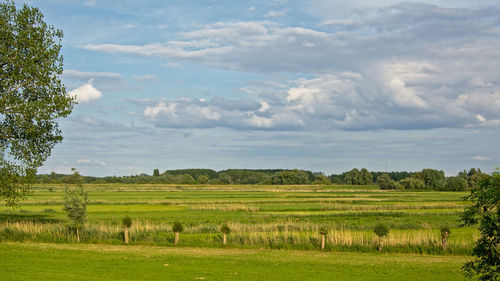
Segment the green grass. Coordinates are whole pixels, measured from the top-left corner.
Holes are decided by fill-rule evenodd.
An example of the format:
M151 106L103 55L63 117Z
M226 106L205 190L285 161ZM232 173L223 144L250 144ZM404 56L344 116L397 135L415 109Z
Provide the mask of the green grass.
M34 244L0 243L0 268L2 272L2 280L173 280L464 280L460 272L460 267L469 258L462 256L451 256L384 254L375 254L298 251L182 248L139 246L131 246L56 244Z

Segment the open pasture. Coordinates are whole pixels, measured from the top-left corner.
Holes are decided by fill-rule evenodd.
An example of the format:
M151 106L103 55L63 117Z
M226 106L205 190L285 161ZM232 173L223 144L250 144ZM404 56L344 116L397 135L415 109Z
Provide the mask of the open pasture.
M477 235L473 228L459 228L458 218L467 203L460 199L467 193L453 192L437 192L381 191L375 186L270 186L212 185L95 185L85 185L89 195L88 222L82 232L82 242L121 244L123 237L121 219L127 215L134 220L130 231L132 244L169 246L173 244L172 222L179 221L184 225L184 231L181 235L180 245L192 247L221 247L220 225L227 224L231 228L227 248L254 248L311 250L319 248L319 228L328 228L326 250L376 252L378 240L372 228L381 221L391 228L388 237L384 239L384 251L390 252L443 254L439 229L444 224L451 226L451 233L446 254L468 254ZM64 185L41 185L36 187L32 196L17 209L0 207L0 239L4 241L73 242L74 238L63 209Z

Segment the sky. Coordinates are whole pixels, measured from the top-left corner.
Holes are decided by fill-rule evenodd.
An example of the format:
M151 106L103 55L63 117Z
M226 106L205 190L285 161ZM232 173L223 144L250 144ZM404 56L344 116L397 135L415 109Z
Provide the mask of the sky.
M381 0L330 1L322 0L296 1L91 1L34 0L15 3L39 7L49 24L63 30L64 81L68 95L75 96L78 102L70 116L59 121L65 139L55 147L39 173L70 173L72 166L87 176L151 174L156 169L208 168L218 170L233 168L298 168L330 174L364 167L373 171L416 171L426 168L443 169L448 176L473 166L489 173L500 165L500 5L498 1L477 1L447 0L412 2Z

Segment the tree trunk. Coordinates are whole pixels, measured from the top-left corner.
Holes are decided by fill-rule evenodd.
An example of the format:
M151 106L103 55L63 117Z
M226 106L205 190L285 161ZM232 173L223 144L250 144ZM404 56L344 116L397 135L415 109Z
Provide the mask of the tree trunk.
M129 242L129 236L128 227L124 227L124 240L125 244L128 244Z
M378 251L381 252L382 252L382 240L379 236L379 246Z
M77 226L76 231L76 235L78 244L80 241L79 233L79 229Z
M179 240L179 232L175 232L174 246L175 245L177 245Z
M321 249L324 250L325 248L325 243L326 241L325 236L323 233L321 236Z
M443 237L442 238L442 247L443 251L446 251L447 246L448 232L445 232Z
M226 245L227 241L227 234L225 233L223 233L223 245Z

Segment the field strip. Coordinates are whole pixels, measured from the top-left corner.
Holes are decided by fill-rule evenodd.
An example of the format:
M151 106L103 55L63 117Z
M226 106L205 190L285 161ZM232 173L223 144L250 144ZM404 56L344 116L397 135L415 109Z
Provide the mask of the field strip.
M230 256L254 256L260 259L273 258L280 257L292 261L294 260L299 261L306 260L324 263L347 264L383 264L389 262L407 263L418 262L434 263L453 262L464 262L470 259L470 256L454 255L433 255L411 254L389 254L367 253L337 252L304 251L292 250L244 249L200 248L184 247L169 247L134 245L125 246L121 245L87 244L63 244L41 243L23 243L1 242L0 246L11 246L28 250L36 250L43 251L60 250L92 252L103 253L125 253L148 257L154 256L177 255L191 257Z

